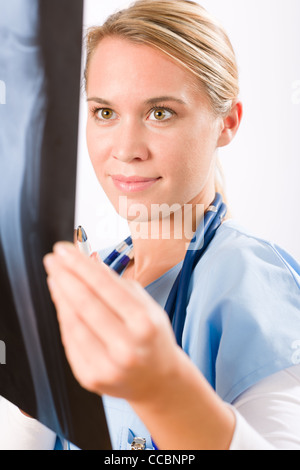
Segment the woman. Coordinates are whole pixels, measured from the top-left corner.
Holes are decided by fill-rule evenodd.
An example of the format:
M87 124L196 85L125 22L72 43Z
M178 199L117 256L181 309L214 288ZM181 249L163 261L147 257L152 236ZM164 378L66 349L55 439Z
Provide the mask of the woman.
M255 449L300 448L300 373L297 348L300 337L300 267L283 250L250 234L228 217L222 217L222 222L194 270L189 287L185 322L179 346L164 306L182 265L193 237L186 228L187 220L200 228L204 213L209 214L217 192L222 192L218 177L217 148L230 144L238 130L242 116L236 60L230 42L220 25L199 5L185 0L141 0L131 7L110 17L104 25L90 30L87 43L86 88L88 107L87 140L90 157L100 184L120 215L127 218L132 240L130 262L117 273L102 262L111 250L99 251L100 256L85 257L73 245L58 243L44 261L51 295L57 309L64 346L75 375L83 387L102 395L114 449L125 449L141 445L148 449L156 446L160 449Z

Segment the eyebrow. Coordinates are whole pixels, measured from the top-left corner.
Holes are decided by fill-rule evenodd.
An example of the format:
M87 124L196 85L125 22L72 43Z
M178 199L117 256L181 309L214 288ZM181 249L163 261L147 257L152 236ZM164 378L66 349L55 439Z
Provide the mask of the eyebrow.
M144 104L147 105L152 105L159 102L170 101L176 102L180 104L187 105L187 103L181 99L171 96L161 96L159 97L152 98L150 99L145 101ZM114 105L112 103L102 98L98 97L92 97L87 99L87 102L93 101L102 104L109 106L110 106Z
M183 101L183 100L176 97L170 96L159 96L161 97L152 98L146 101L145 104L151 105L154 104L158 102L171 101L176 102L180 104L186 105L187 103Z
M104 99L95 97L90 97L92 98L88 98L87 101L88 102L92 101L96 102L100 104L104 104L110 106L111 104L110 102Z

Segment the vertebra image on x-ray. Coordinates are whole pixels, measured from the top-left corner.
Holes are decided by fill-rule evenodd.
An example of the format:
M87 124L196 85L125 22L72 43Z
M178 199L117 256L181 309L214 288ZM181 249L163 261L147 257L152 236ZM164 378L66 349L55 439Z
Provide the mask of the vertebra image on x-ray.
M0 87L1 91L0 112L0 337L1 344L0 394L64 438L70 441L82 449L110 449L110 443L101 398L82 389L73 376L65 357L54 307L51 301L42 260L58 240L73 240L77 158L77 142L81 68L83 0L0 0Z

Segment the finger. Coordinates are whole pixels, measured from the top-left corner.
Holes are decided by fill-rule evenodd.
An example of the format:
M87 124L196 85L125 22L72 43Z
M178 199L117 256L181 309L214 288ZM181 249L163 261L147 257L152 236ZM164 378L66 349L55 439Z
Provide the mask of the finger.
M51 292L56 292L53 296L53 300L56 306L58 317L62 343L63 344L66 356L75 377L82 386L91 391L99 393L103 392L101 385L105 383L112 372L112 367L104 344L100 341L80 318L74 314L68 303L63 301L63 296L60 292L60 286L52 279L48 277L48 282Z
M64 300L64 295L60 285L56 279L48 278L47 281L53 295L53 300L57 307L57 311L62 341L67 359L72 369L74 376L83 387L89 390L100 394L105 393L111 393L118 397L118 387L121 382L122 374L122 369L119 364L126 359L122 351L118 352L118 342L112 341L113 350L113 357L108 353L105 341L101 341L83 320L74 313L67 300ZM119 397L123 394L121 389Z
M45 262L49 266L52 262L51 273L51 279L48 283L51 294L55 304L58 309L59 319L69 323L71 329L75 314L82 319L81 320L99 339L107 347L107 352L115 361L117 356L121 356L125 354L131 339L128 331L125 327L123 320L98 297L86 285L63 266L59 261L50 255Z
M88 328L88 327L75 312L74 307L70 302L61 286L60 281L57 277L55 279L48 276L47 281L51 295L51 297L54 303L56 310L60 329L62 341L64 345L69 345L68 341L72 338L80 338L80 332ZM98 342L101 343L101 338L98 337Z
M101 263L102 263L102 260L100 256L97 252L93 252L90 256L90 258L96 262Z
M55 245L54 250L54 254L60 257L63 264L68 269L76 276L84 281L94 293L100 296L107 306L116 312L122 317L125 322L134 318L137 323L139 322L141 313L151 315L150 309L154 311L155 303L139 284L135 282L126 281L121 278L111 269L102 262L97 263L81 255L72 245L65 243L60 243Z

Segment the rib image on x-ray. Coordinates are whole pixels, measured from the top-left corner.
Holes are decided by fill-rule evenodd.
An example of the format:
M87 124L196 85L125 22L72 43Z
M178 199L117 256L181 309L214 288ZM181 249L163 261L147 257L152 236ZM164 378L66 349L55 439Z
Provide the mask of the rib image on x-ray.
M0 343L0 395L81 449L110 449L111 445L101 398L84 390L75 379L66 359L60 337L56 313L48 291L43 261L44 255L52 250L54 243L60 240L73 241L76 182L78 121L79 108L82 40L83 0L0 0L0 71L1 91L0 116Z

